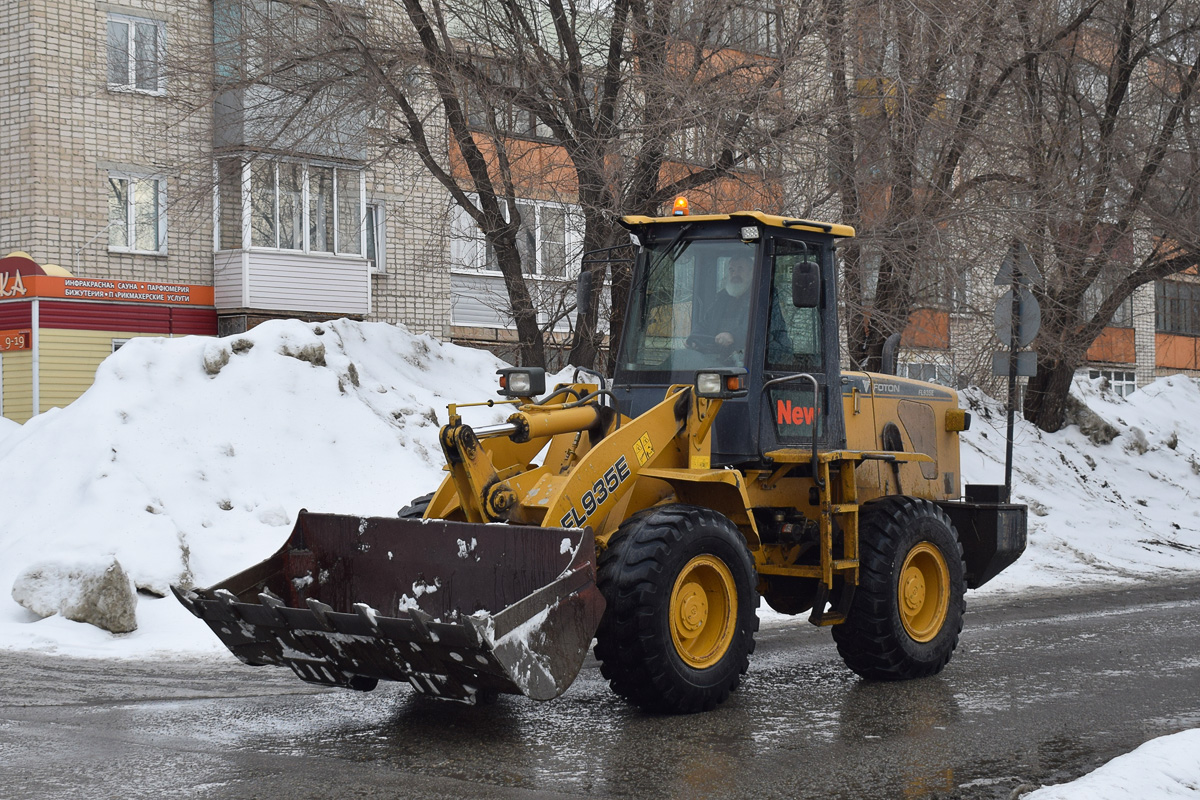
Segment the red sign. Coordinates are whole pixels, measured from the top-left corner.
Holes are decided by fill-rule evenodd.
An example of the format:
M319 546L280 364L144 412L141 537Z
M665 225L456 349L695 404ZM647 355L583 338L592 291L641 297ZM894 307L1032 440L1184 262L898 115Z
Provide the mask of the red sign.
M37 298L186 305L211 306L214 301L214 287L165 281L153 282L111 279L80 278L42 275L32 276L10 275L0 272L0 299L28 299Z
M28 292L21 272L16 272L11 274L7 272L0 272L0 298L21 297L26 296Z
M31 332L28 330L0 330L0 352L23 350L30 349L32 344Z

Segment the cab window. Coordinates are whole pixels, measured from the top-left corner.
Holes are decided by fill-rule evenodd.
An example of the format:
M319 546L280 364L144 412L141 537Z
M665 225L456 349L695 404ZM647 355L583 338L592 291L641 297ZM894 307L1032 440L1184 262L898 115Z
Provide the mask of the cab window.
M823 353L821 339L820 308L796 308L791 301L792 268L803 261L819 264L820 250L815 246L804 242L777 240L772 265L771 287L766 365L768 371L785 372L824 372Z
M619 363L624 372L687 373L686 383L696 369L715 366L744 366L753 296L756 245L736 240L718 239L714 240L684 240L667 250L669 242L645 248L646 267L642 281L631 293L630 319Z

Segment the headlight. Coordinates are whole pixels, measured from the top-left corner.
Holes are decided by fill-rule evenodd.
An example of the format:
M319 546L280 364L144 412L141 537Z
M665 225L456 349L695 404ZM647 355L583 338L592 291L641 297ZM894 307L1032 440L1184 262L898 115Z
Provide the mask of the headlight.
M528 373L518 372L508 376L507 387L510 392L523 395L528 395L531 387L531 379Z
M697 395L701 397L726 399L745 396L747 392L746 385L746 370L742 368L724 368L720 369L699 371L695 375L694 387Z
M699 373L696 377L696 390L699 395L713 397L720 395L723 390L723 381L721 375L714 373Z
M496 371L500 378L500 387L499 394L509 397L531 397L544 393L545 389L545 369L524 367L522 368L507 368Z
M759 239L759 228L756 226L742 226L740 232L740 236L743 241L754 241Z

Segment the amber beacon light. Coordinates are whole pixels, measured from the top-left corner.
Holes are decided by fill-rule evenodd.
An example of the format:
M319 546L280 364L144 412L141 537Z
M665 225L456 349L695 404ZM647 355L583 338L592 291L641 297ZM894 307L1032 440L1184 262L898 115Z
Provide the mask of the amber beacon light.
M679 196L674 200L673 211L673 216L685 216L689 214L688 199L683 196Z

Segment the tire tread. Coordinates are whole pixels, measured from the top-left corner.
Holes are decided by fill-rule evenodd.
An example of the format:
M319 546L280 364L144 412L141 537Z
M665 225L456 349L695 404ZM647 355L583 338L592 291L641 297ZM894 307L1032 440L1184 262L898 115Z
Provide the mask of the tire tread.
M750 654L754 651L754 633L758 630L756 581L753 563L743 537L729 521L717 512L692 506L670 505L639 512L623 522L599 559L597 584L609 603L597 634L595 654L601 665L601 673L616 693L649 711L687 713L708 710L725 701L748 668ZM732 648L745 651L733 654L739 661L731 675L714 686L695 686L680 680L670 660L671 640L661 641L662 623L657 617L661 592L669 592L675 576L665 574L673 549L692 536L724 526L736 533L741 564L727 564L736 576L740 570L749 584L749 598L739 598L739 627L745 619L740 604L747 601L755 605L744 630L737 630Z
M860 576L847 621L833 627L831 631L839 652L848 667L863 677L878 680L900 680L924 677L938 673L945 667L957 646L965 612L963 550L947 514L928 500L895 495L873 503L864 509L860 532ZM942 553L951 572L951 598L945 627L932 642L933 647L921 647L921 656L914 655L895 611L894 569L905 554L897 551L907 527L924 518L932 518L945 525L952 535L955 551Z

